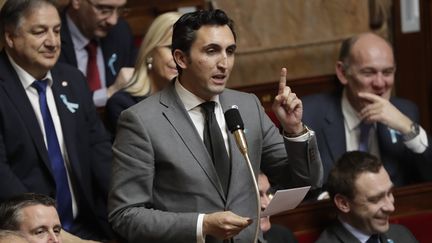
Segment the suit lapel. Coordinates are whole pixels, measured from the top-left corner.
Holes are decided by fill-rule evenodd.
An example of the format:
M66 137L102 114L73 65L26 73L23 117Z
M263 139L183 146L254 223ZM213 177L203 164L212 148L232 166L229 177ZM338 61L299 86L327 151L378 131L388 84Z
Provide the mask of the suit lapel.
M7 57L4 51L2 51L0 59L0 66L4 68L6 71L0 78L2 87L9 98L9 99L14 105L17 111L20 115L22 120L31 136L34 144L47 168L51 171L51 166L49 161L46 147L41 128L40 127L36 115L24 89L20 81L18 76L14 70Z
M331 157L332 161L334 161L339 158L339 156L343 154L346 150L346 140L345 135L343 115L341 110L341 106L340 102L336 102L336 104L329 106L333 108L328 109L325 117L325 124L323 130L324 135L326 143L329 148L329 153Z
M160 103L166 108L162 111L166 118L180 137L190 152L196 160L220 195L223 200L226 200L225 196L212 161L193 123L174 89L173 83L169 88L160 93Z
M69 164L74 171L77 178L81 178L80 170L80 163L76 163L80 160L77 156L77 152L76 143L79 142L76 136L78 132L75 121L77 120L76 118L78 110L74 113L68 110L64 100L60 97L62 96L69 102L78 103L78 101L72 93L70 88L68 88L70 84L74 80L63 80L61 74L56 71L58 70L54 68L51 71L53 79L53 83L52 88L53 94L57 109L58 114L62 128L63 138L66 147Z
M67 24L66 14L64 11L61 16L62 20L61 35L61 54L60 59L65 59L62 61L70 64L76 67L78 66L74 49L74 45L71 36L70 31Z

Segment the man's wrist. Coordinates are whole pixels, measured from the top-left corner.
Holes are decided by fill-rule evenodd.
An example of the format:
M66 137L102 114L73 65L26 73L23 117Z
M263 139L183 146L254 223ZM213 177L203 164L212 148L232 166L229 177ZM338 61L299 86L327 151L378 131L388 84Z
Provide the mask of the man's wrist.
M410 126L410 131L408 133L404 133L402 136L404 141L408 141L411 140L420 134L420 128L418 123L412 122L412 124Z
M296 133L291 133L284 130L283 131L283 135L287 137L292 138L301 136L305 134L309 131L309 129L303 122L302 125L302 130L300 132Z

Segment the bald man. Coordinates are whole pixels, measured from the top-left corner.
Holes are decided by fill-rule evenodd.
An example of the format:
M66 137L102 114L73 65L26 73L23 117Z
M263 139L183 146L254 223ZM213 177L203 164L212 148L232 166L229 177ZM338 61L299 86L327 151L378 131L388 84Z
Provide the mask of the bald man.
M418 124L419 118L418 108L410 101L403 99L391 97L396 69L392 46L386 40L372 33L364 33L349 38L342 43L338 61L335 66L337 76L343 88L334 93L313 95L303 99L304 109L304 122L316 132L319 149L323 164L325 182L334 162L345 152L356 150L369 152L381 159L395 186L399 186L432 179L432 157L427 134ZM410 80L400 80L405 83Z

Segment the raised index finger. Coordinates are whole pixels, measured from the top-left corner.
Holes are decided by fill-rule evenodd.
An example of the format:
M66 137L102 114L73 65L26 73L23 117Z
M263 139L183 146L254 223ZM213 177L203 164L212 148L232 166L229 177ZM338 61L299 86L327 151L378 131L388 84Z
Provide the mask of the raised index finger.
M284 92L284 90L286 86L286 80L287 72L286 68L282 68L280 74L280 79L279 84L278 95L283 94Z

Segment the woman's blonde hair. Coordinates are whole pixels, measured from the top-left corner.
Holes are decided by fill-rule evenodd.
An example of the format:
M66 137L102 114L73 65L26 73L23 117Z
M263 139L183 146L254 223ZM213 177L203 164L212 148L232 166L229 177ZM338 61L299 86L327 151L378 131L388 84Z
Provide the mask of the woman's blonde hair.
M124 90L134 96L143 96L149 93L151 84L148 73L147 60L150 56L154 49L162 44L162 42L172 35L172 27L176 21L181 17L181 13L177 12L169 12L162 14L155 19L150 26L144 38L140 47L133 75L131 79Z

